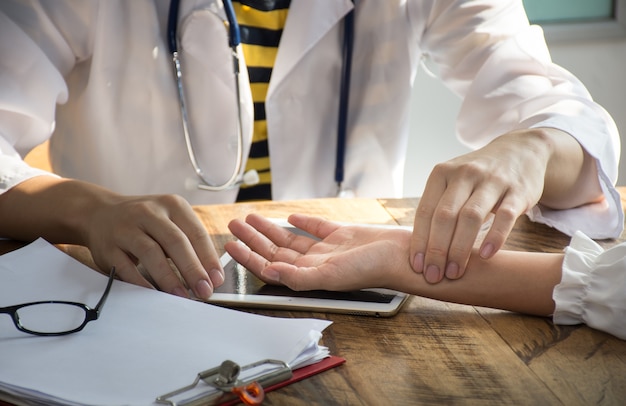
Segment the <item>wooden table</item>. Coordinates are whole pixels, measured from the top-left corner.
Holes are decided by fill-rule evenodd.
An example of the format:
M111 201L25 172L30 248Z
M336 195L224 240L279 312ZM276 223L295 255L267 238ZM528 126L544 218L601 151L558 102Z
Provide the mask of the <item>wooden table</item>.
M554 326L549 318L530 317L503 311L446 303L414 296L395 317L385 318L302 312L262 311L258 313L286 317L312 317L331 320L335 322L324 332L322 343L329 347L332 354L346 358L347 362L336 368L267 394L266 405L397 405L436 404L593 405L626 405L626 342L584 326ZM224 242L233 238L228 232L227 223L234 218L243 218L252 211L271 217L284 217L294 212L317 215L333 220L368 223L412 225L417 199L370 200L366 199L324 199L311 201L273 202L195 207L197 213L215 239L216 245L220 250ZM548 227L531 223L524 217L519 220L505 247L514 250L559 252L570 242L568 237ZM81 250L69 247L69 252L81 257ZM606 241L600 243L607 246L616 241Z
M394 317L386 319L332 314L268 311L259 312L268 315L324 318L335 322L324 332L323 343L336 355L346 358L347 362L342 366L268 394L268 404L308 405L313 404L370 405L435 404L563 404L567 405L626 404L626 342L584 326L554 326L549 318L530 317L503 311L446 303L415 297ZM312 214L335 220L367 223L412 225L418 199L380 200L329 200L243 204L195 208L198 214L215 238L219 248L230 238L226 226L228 221L255 212L272 217L284 217L293 212ZM570 242L568 237L546 226L531 223L524 217L519 220L505 248L515 250L559 252ZM600 242L607 247L616 241Z

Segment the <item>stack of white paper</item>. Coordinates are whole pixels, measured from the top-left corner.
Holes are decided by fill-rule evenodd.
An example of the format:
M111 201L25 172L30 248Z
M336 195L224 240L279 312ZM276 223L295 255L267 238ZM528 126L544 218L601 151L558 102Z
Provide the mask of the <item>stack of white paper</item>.
M99 319L91 322L80 332L62 337L42 337L29 335L16 330L9 316L0 314L0 397L25 404L136 405L154 404L155 397L192 383L198 372L220 365L226 358L244 365L266 358L285 361L296 369L295 361L302 364L315 362L327 356L327 349L318 345L321 333L331 322L322 320L270 318L222 308L135 286L116 280ZM22 249L0 256L0 307L41 300L63 300L80 302L94 307L105 289L107 277L91 270L43 240L39 240Z

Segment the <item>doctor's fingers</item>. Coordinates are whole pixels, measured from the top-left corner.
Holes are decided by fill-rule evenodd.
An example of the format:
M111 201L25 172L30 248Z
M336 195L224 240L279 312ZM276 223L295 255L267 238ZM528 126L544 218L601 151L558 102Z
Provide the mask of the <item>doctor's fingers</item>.
M491 225L491 231L482 242L483 252L483 258L487 259L500 249L513 226L517 215L512 205L513 201L506 196L512 196L495 183L484 183L476 188L463 204L458 212L455 229L448 250L444 273L445 277L449 279L457 279L463 276L473 248L486 221L490 216L491 212L497 212L497 217ZM430 264L428 257L425 263Z
M218 284L223 281L223 273L217 256L206 231L188 203L180 197L171 195L141 196L127 197L119 196L114 199L109 199L94 209L87 227L87 244L94 254L94 260L97 255L99 264L115 265L119 269L120 277L127 277L137 281L129 264L128 259L134 264L140 263L161 290L183 296L188 296L187 288L171 265L172 262L178 269L188 287L200 298L209 298L213 289L213 283ZM127 259L120 264L109 262L122 258L120 251L125 254Z
M121 268L119 273L123 279L125 275L130 275L133 270L129 267L127 262L120 259L120 252L125 254L133 262L141 265L147 277L153 281L160 290L183 297L190 297L185 284L191 289L198 298L206 299L212 294L213 286L206 271L202 267L198 259L190 248L184 248L174 247L174 245L183 243L174 243L158 236L154 239L150 234L134 232L124 234L126 235L116 241L117 246L112 251L112 257L120 261L121 265L116 262L112 264L117 268ZM180 250L185 250L190 258L180 259ZM170 255L165 250L165 245L171 251ZM179 276L176 270L177 268L184 281ZM186 245L191 245L187 240ZM171 256L171 262L167 259Z
M506 240L510 234L518 218L528 211L533 204L518 194L510 192L504 196L499 204L494 210L494 217L490 227L481 244L479 251L480 258L487 259L492 257L496 252L502 248Z
M116 269L116 274L124 281L137 285L149 288L154 288L153 283L162 290L171 293L184 297L188 297L185 287L173 270L161 248L155 243L153 239L143 233L125 232L118 234L122 238L108 239L103 239L95 246L89 246L95 262L102 269L110 269L113 265ZM139 256L148 257L142 265L144 273L140 272L137 266L140 262Z
M220 286L224 280L224 273L217 252L207 231L186 201L176 196L162 196L166 209L167 217L158 218L153 222L144 225L146 233L153 239L177 268L187 285L199 299L207 299L213 292L214 287ZM151 262L157 260L153 269L160 273L162 265L159 256L146 255L145 259L138 256L139 260L150 270L146 261Z
M423 195L420 200L415 215L413 232L411 236L409 255L409 261L414 271L418 273L424 273L427 281L431 283L437 283L443 278L449 246L456 226L458 212L471 193L471 185L464 182L458 182L461 186L453 187L448 184L446 171L439 165L433 171L429 177Z
M212 294L214 285L223 283L223 272L216 253L208 234L188 203L180 197L172 195L126 198L112 209L110 219L115 224L109 226L112 237L110 244L114 244L139 262L161 290L181 296L188 297L188 287L199 299L206 299ZM184 280L180 280L177 270Z
M116 275L123 281L136 285L152 289L156 289L152 282L147 280L145 276L138 269L136 259L129 255L121 249L115 248L112 251L108 252L99 253L93 250L91 250L94 260L100 269L104 270L109 269L114 266L116 270Z

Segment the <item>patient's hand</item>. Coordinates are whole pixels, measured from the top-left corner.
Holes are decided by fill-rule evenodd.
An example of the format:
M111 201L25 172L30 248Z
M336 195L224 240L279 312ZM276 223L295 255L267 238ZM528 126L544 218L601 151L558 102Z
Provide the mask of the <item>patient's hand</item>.
M405 230L360 226L344 226L318 218L298 214L290 216L288 220L294 226L318 237L320 241L304 236L295 234L258 215L251 214L244 221L234 219L229 225L231 232L242 242L228 242L225 247L231 256L265 282L275 284L282 284L294 290L310 290L319 289L341 291L381 287L402 290L397 284L402 273L413 274L408 259L410 232Z

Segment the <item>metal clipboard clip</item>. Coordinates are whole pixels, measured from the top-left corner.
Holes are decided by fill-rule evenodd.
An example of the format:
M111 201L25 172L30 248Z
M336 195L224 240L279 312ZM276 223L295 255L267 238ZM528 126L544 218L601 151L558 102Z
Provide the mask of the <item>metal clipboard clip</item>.
M160 396L155 399L157 403L173 406L188 406L215 405L234 400L238 398L248 405L259 405L264 399L264 388L292 378L291 368L284 362L276 360L266 359L242 367L233 361L227 360L217 367L200 372L192 384Z

